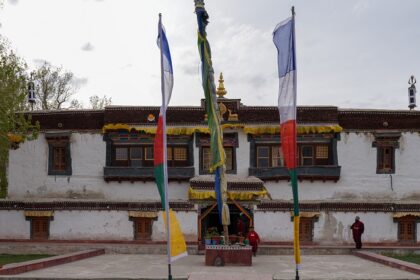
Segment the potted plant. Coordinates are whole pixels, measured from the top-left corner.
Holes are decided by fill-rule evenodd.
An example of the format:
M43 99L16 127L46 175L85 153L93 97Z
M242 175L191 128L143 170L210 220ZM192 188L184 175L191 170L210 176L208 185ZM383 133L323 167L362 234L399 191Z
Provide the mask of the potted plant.
M213 245L217 245L220 244L220 235L217 229L217 227L213 227L212 229L211 227L211 235L212 243Z
M205 235L205 245L211 245L212 243L211 238L212 238L211 234L209 230L208 229Z

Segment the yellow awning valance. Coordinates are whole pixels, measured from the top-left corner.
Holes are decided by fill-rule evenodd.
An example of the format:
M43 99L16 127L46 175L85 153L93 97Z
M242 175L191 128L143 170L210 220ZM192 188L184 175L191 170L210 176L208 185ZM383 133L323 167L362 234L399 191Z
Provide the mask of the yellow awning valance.
M247 201L248 200L254 200L258 198L270 198L268 191L264 188L263 190L257 191L228 191L227 194L228 199L237 200ZM215 200L216 198L215 191L201 190L193 189L191 186L188 191L188 193L189 199L194 200L206 200L210 199Z
M298 215L302 218L318 218L320 214L320 212L300 212L300 215ZM294 213L292 212L290 212L292 218L294 215Z
M52 211L25 211L24 213L25 217L52 217L54 216L54 212Z
M393 218L400 218L408 216L420 217L420 212L397 212L393 214Z
M158 212L154 211L128 211L129 217L142 218L154 218L158 217Z
M276 134L280 133L280 125L250 126L242 124L222 124L222 129L242 129L247 134ZM338 125L298 125L297 130L298 134L323 133L337 133L342 131L342 127ZM118 123L116 124L108 124L103 127L102 131L105 133L112 130L122 130L143 132L149 134L156 134L156 126L138 126ZM209 133L209 128L205 126L185 127L175 127L167 126L167 135L191 135L196 132L203 133Z
M300 134L311 134L332 133L337 133L342 131L342 127L338 125L298 125L297 128L297 133ZM261 134L276 134L280 133L280 125L276 126L245 126L244 128L244 132L248 134L252 134L256 135Z

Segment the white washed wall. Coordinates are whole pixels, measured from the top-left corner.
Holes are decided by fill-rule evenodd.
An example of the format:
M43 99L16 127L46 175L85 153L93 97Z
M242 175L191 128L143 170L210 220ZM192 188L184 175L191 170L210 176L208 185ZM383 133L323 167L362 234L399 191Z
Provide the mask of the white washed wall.
M340 212L322 212L318 221L314 223L314 241L323 244L354 243L350 226L354 223L356 215L360 217L365 226L365 230L361 240L364 242L371 242L375 243L382 242L396 242L398 238L397 233L398 228L396 223L393 222L392 213L362 213Z
M396 149L395 156L396 173L391 175L387 174L376 174L377 154L377 149L371 146L374 139L372 133L341 133L341 141L338 141L337 149L338 151L338 162L341 167L341 173L340 180L336 183L328 181L316 181L312 182L308 181L299 182L299 196L301 200L319 200L364 201L368 202L383 201L393 201L397 200L414 201L420 199L420 174L418 166L418 160L420 157L420 135L417 133L403 133L400 139L400 148ZM266 186L274 199L292 199L292 193L289 182L285 181L273 182L275 181L266 182Z
M237 173L240 176L246 177L248 175L250 163L250 142L248 142L247 137L247 136L242 130L238 130L238 138L239 146L236 151Z
M183 233L186 241L197 241L198 236L197 233L198 226L197 221L197 211L180 211L175 213L178 219ZM162 215L163 212L159 212L158 220L153 222L153 234L152 239L155 241L162 241L166 240L165 228Z
M363 242L371 242L375 243L382 242L397 242L398 237L397 234L398 226L393 221L391 213L362 213L340 212L322 212L319 217L318 221L314 223L314 237L313 241L320 244L339 244L354 243L350 227L354 221L356 215L361 216L361 220L365 225L365 231L362 238ZM255 229L258 233L262 241L273 241L282 242L287 241L289 242L293 240L293 225L290 212L272 211L255 211L254 214Z
M0 239L30 239L30 222L25 220L24 211L16 211L0 211Z
M44 134L40 134L37 140L24 142L19 149L10 151L9 168L9 184L8 197L13 199L30 198L59 198L82 199L99 199L133 201L150 200L158 201L160 198L154 181L142 182L105 182L103 178L103 168L105 164L106 145L101 134L85 133L72 133L70 141L71 147L72 167L73 171L71 176L48 176L48 146ZM186 200L188 196L188 182L169 182L169 193L171 200Z
M254 225L255 231L259 234L261 241L275 241L282 242L289 241L293 240L293 224L291 220L290 212L270 211L254 211Z
M73 172L72 176L47 176L48 158L48 145L42 133L36 141L28 141L20 145L19 149L10 151L9 170L9 198L54 198L99 199L135 201L140 200L160 200L154 181L142 182L112 182L106 183L103 178L103 171L106 149L102 134L96 133L73 133L71 137L71 151ZM420 135L416 133L404 133L400 139L400 148L396 150L396 173L391 176L386 174L376 174L376 148L371 147L375 137L370 133L355 133L341 133L341 141L338 141L338 163L342 167L340 179L337 183L318 181L304 181L299 183L299 195L301 200L315 200L368 201L393 201L397 200L414 201L420 199L420 175L417 162L420 157ZM245 134L240 130L231 130L238 132L239 140L239 146L237 150L237 175L244 176L248 175L250 145ZM269 181L265 184L274 199L292 199L292 193L288 181ZM171 200L188 200L188 182L170 182L169 187ZM199 150L196 146L194 141L194 163L196 175L199 171Z
M50 239L58 240L65 239L75 240L79 239L84 240L94 239L95 240L133 240L133 222L129 221L128 212L126 211L55 211L54 216L54 220L50 222Z

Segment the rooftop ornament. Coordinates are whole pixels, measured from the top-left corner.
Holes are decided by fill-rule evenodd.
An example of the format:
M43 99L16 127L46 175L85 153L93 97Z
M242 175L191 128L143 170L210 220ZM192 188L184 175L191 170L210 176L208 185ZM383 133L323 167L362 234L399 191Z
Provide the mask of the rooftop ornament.
M410 86L408 89L409 104L408 106L412 111L416 106L416 90L415 83L416 85L416 80L413 74L409 79L408 83Z

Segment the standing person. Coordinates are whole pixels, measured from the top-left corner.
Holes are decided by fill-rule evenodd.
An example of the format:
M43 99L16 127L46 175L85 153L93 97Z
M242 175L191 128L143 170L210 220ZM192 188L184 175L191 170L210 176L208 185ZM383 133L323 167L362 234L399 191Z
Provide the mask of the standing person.
M356 245L356 249L361 249L362 247L362 243L361 239L362 235L364 232L364 223L360 221L360 217L358 216L356 216L355 221L352 225L351 227L354 241L355 241Z
M258 249L258 244L260 243L260 239L259 236L256 231L255 231L253 226L250 226L249 231L247 237L251 246L252 246L252 252L255 257Z

